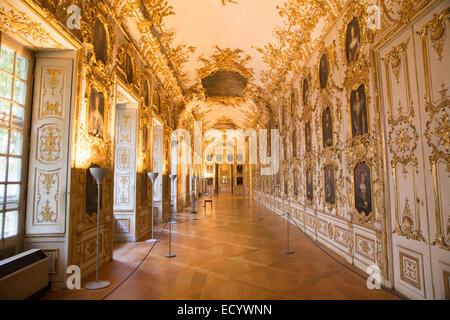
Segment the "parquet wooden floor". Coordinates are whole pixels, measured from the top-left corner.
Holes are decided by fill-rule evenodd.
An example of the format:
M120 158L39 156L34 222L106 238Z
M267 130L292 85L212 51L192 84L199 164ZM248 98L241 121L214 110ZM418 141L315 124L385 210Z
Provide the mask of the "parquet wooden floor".
M394 295L384 290L369 290L366 286L366 281L332 259L319 249L299 230L292 225L290 229L292 255L283 254L286 242L286 221L278 216L273 216L269 210L261 209L262 220L257 220L259 207L254 201L249 208L248 199L224 194L206 197L213 200L213 207L202 208L203 202L197 208L199 221L193 221L188 209L179 213L178 218L187 222L172 225L172 250L177 256L171 259L164 257L168 250L168 225L162 233L161 241L157 243L147 258L130 278L110 294L113 289L124 280L146 255L152 244L144 242L115 244L114 260L100 269L100 278L111 281L111 286L102 290L90 291L85 289L66 291L50 291L43 299L103 299L106 295L108 299L399 299ZM341 262L351 269L365 275L362 271L335 256ZM156 235L162 230L163 224L156 229ZM95 279L94 273L86 281Z

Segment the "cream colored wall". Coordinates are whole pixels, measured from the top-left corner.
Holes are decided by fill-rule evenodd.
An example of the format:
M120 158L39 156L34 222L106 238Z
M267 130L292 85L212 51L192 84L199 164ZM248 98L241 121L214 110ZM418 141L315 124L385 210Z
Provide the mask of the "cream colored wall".
M387 180L386 187L392 234L392 263L394 274L394 285L401 292L410 297L420 299L450 299L449 285L450 263L450 205L445 194L450 187L449 170L449 132L448 117L450 105L448 92L450 77L444 70L450 70L450 43L443 33L449 31L450 5L449 1L441 1L412 21L412 23L394 32L391 37L380 43L377 49L377 57L380 85L380 101L382 108L382 122L385 128L387 171Z
M307 234L364 271L373 263L381 269L384 285L395 288L410 298L425 299L440 299L448 297L448 269L450 265L449 234L445 235L448 225L448 205L441 200L444 190L448 190L448 150L440 132L449 130L443 124L448 114L448 95L446 90L450 82L448 74L442 71L449 69L447 53L449 42L445 35L437 36L439 28L448 29L448 1L417 2L417 8L411 9L409 17L382 14L382 29L372 34L361 21L368 17L358 3L351 3L327 34L302 70L297 75L282 102L275 106L281 126L281 133L288 148L288 159L283 159L283 146L280 146L281 161L280 184L273 186L271 177L257 177L255 183L260 188L254 197L279 213L290 212ZM355 208L353 173L356 165L363 161L371 167L372 214L358 214ZM369 133L361 137L352 138L349 103L350 93L362 84L366 87ZM362 27L362 52L357 63L347 64L345 42L346 25L356 16ZM321 121L322 112L328 105L332 109L334 147L323 148ZM332 205L324 202L324 167L331 164L335 169L336 204ZM327 90L319 89L318 67L320 56L325 53L329 58L330 76ZM386 55L408 39L407 58L401 53L399 71L393 70ZM410 229L404 220L402 230L396 229L397 215L405 214L405 198L409 199L413 225ZM310 203L306 198L305 176L307 168L313 168L314 198ZM303 105L301 99L301 85L305 77L309 78L311 96L309 105ZM305 153L304 125L311 120L312 153ZM295 129L297 133L297 158L292 157L292 133ZM400 104L405 115L410 105L415 112L410 117L398 118ZM290 111L290 95L295 91L295 109ZM298 181L299 195L293 196L293 179ZM407 140L398 136L403 123ZM423 241L414 232L419 226L419 221ZM442 20L433 26L435 14ZM423 46L422 30L428 30ZM287 179L288 193L284 192L284 180ZM391 80L386 81L385 70L389 72ZM404 141L408 141L404 151L400 152ZM398 175L393 175L392 168L397 168ZM397 193L393 188L397 180ZM387 111L391 102L391 114ZM396 13L397 8L388 8ZM443 56L440 60L439 49Z

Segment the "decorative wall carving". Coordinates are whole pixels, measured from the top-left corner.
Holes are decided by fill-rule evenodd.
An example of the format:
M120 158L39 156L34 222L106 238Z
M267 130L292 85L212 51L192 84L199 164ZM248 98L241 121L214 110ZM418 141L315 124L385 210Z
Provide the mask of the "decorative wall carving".
M400 274L401 280L415 287L421 291L421 281L420 274L421 276L420 264L418 259L402 252L399 253L400 265Z
M59 126L46 124L40 127L37 134L38 138L38 142L37 153L36 157L41 163L46 164L55 163L61 159L62 135L62 130Z
M34 224L53 224L58 222L59 207L60 185L60 169L49 171L47 171L36 169L36 197L35 208L34 212L36 213Z
M59 255L59 249L57 248L53 249L45 249L43 250L46 255L48 256L49 260L49 274L52 275L56 274L57 272L58 263Z
M376 251L375 241L373 240L358 234L355 234L355 252L363 256L369 260L375 263L375 259Z
M130 219L116 219L115 222L115 233L129 233L130 231Z
M39 118L48 117L55 117L60 119L64 117L63 111L64 99L64 91L65 79L64 77L65 73L63 68L47 68L42 76L44 81L41 81L41 90L42 92L39 113Z
M426 138L426 142L431 151L429 159L433 176L434 188L435 213L436 227L436 238L432 243L450 251L450 214L447 207L442 201L443 199L442 188L446 188L446 176L450 170L450 140L449 133L450 129L449 118L450 100L448 96L448 83L442 82L438 91L438 96L433 99L433 93L438 89L432 87L433 74L428 47L430 43L437 53L439 63L448 63L449 56L444 56L442 52L444 47L448 48L449 44L445 42L447 29L450 15L450 7L449 7L433 15L433 19L427 22L419 33L421 38L425 72L425 107L429 118L425 125L426 126L424 134Z
M30 19L30 13L28 9L26 13L22 8L16 8L16 4L12 5L8 2L2 2L0 9L0 30L6 33L12 34L24 40L35 49L55 48L60 49L66 49L68 48L67 44L62 41L49 30L48 26L46 26L39 21L34 20L35 16Z

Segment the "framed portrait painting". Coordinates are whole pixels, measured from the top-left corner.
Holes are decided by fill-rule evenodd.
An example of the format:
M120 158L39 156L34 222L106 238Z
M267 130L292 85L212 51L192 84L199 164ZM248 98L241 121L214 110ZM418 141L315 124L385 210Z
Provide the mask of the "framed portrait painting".
M328 59L326 54L322 54L319 65L319 77L320 87L321 89L325 89L327 86L329 74L329 64Z
M362 83L357 90L352 90L350 97L350 106L352 133L353 137L364 134L368 133L368 122L366 102L366 98L365 87Z
M310 121L308 121L305 125L305 149L306 153L312 152L311 151L312 146L311 133L311 128Z
M295 129L292 133L292 153L293 157L297 157L297 133Z
M90 91L88 111L88 122L87 126L88 130L88 134L101 138L103 138L104 132L104 120L105 104L105 100L103 92L97 90L93 87L91 87Z
M309 87L308 80L306 77L303 81L303 89L302 96L303 104L305 107L308 103L309 93Z
M297 181L298 173L296 169L293 174L293 192L294 196L298 196L298 179Z
M124 70L127 82L130 83L134 82L133 81L134 71L134 66L131 55L126 53L124 65Z
M347 25L346 38L346 54L348 62L349 63L350 63L357 60L359 55L359 51L361 44L361 39L360 26L358 21L356 17L354 17L352 21Z
M360 213L364 212L368 216L372 210L372 205L371 182L371 174L370 167L364 162L362 162L357 164L354 171L354 186L355 202L355 206L356 210Z
M329 203L330 204L335 204L335 185L334 168L332 165L328 165L324 167L324 175L325 195L325 202Z
M328 107L324 109L322 116L322 128L323 146L324 148L329 147L333 145L333 133L332 118L331 111L330 107Z
M148 80L145 80L144 87L144 105L148 107L150 104L150 85Z
M102 21L98 18L97 18L94 24L93 33L93 45L94 49L95 57L97 61L102 61L105 65L107 61L107 47L108 43L107 34L106 28Z
M313 200L313 173L312 168L308 168L306 172L306 196L307 200L312 202Z
M148 129L146 124L144 122L142 130L142 153L147 153L148 143Z

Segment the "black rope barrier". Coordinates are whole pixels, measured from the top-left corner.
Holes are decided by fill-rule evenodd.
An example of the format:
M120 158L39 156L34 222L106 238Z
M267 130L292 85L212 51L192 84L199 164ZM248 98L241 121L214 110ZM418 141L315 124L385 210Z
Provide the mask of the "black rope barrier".
M329 257L340 265L358 276L363 279L367 281L369 277L367 277L352 269L338 260L316 243L318 242L311 237L305 232L304 232L294 219L291 219L294 223L297 228L303 233L308 240L309 240L318 248ZM397 294L393 291L386 287L380 283L380 287L387 292L403 300L407 300L405 298Z
M125 283L139 268L147 258L150 254L153 249L158 242L154 242L152 246L151 246L149 250L136 267L113 289L100 300L104 300L107 298ZM160 240L163 233L169 223L169 221L168 221L166 222L165 222L161 230L158 235L157 239ZM178 223L182 224L188 221L190 221L190 219L185 219L180 221L171 214L168 218L169 219L170 218L174 220Z
M100 300L104 300L108 297L124 284L138 269L143 263L147 258L155 246L159 241L158 242L154 242L153 244L147 253L135 268L113 289ZM160 240L162 234L168 223L164 223L163 227L160 232L157 239Z

